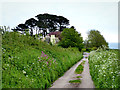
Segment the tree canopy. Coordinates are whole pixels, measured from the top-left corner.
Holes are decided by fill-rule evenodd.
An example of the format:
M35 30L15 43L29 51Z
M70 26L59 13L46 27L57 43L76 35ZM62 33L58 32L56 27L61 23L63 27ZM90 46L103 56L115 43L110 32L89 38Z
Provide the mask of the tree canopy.
M104 38L102 34L101 36L101 33L97 30L91 30L90 32L89 30L88 36L88 40L86 41L87 45L87 46L92 48L93 47L97 47L97 48L103 45L107 46L108 48L108 44Z
M43 14L39 14L34 17L37 19L31 18L27 20L26 20L24 24L20 24L15 28L11 30L16 31L25 31L25 29L29 29L31 36L33 35L34 30L36 30L36 33L38 30L38 34L42 33L43 37L44 36L47 34L49 33L47 32L53 32L59 30L57 31L61 31L65 28L66 28L67 25L69 25L69 20L66 18L62 16L59 16L45 13ZM38 29L35 29L36 28Z
M33 34L33 29L37 24L37 20L33 19L35 18L31 18L27 20L26 19L25 25L31 30L30 33L31 37Z
M59 44L59 45L65 48L71 47L75 47L79 48L80 51L83 47L83 37L82 39L81 34L78 33L75 29L71 28L65 28L61 34L62 39Z

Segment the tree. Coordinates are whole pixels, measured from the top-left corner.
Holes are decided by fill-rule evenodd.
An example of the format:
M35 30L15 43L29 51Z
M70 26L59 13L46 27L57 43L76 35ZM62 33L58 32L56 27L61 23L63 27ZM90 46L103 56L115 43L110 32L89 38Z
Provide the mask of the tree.
M62 16L60 16L44 13L46 14L40 14L36 16L38 20L37 26L40 28L41 31L42 29L44 36L47 34L47 30L49 30L49 32L53 32L57 30L61 31L65 28L66 28L67 25L69 25L69 20L66 18Z
M71 29L72 27L75 31L76 30L74 26L71 26Z
M33 34L33 29L37 24L37 20L33 19L35 18L31 18L27 20L26 19L25 25L31 30L30 33L31 37Z
M26 31L29 31L28 28L29 27L24 24L19 24L18 26L11 30L15 31L13 32L21 31L22 33L26 33Z
M38 20L37 26L40 28L38 29L43 31L44 38L47 33L47 28L48 30L50 26L53 26L51 24L53 23L50 24L51 19L51 15L47 14L40 14L36 16Z
M3 35L6 31L10 31L10 27L8 26L0 26L0 33L1 31Z
M59 31L63 31L63 28L67 28L65 27L69 25L69 20L66 18L62 16L57 16L56 18L57 24L58 22Z
M59 43L59 45L65 48L71 47L75 47L79 48L80 51L83 47L83 38L81 36L81 34L80 34L75 30L72 28L66 28L66 30L65 28L61 34L62 39Z
M23 32L21 33L25 33L25 32L28 28L29 27L24 24L19 24L16 28L17 30Z
M97 48L103 45L107 46L108 48L108 44L104 38L103 35L102 36L98 30L91 30L88 34L88 43L86 43L90 45L88 46L92 48L93 47L97 47Z

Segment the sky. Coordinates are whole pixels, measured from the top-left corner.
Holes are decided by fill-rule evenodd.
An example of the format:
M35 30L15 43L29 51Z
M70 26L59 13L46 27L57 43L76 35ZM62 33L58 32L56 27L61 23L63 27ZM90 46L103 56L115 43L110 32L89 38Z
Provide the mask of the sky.
M107 42L111 43L112 42L118 42L118 0L1 0L0 3L0 25L10 26L12 28L17 26L18 24L23 23L28 19L31 18L35 18L36 15L45 13L63 16L69 20L70 22L70 26L74 26L79 33L81 33L82 36L84 40L86 39L88 34L87 34L90 30L95 29L101 32Z

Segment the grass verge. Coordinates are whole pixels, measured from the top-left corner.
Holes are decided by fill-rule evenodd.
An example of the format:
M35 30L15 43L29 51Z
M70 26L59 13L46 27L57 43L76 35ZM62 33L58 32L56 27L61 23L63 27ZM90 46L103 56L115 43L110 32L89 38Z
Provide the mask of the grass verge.
M80 65L76 68L75 73L77 74L81 74L83 72L85 61L82 61Z
M70 80L69 83L81 83L81 80Z
M76 78L82 78L82 76L76 76Z

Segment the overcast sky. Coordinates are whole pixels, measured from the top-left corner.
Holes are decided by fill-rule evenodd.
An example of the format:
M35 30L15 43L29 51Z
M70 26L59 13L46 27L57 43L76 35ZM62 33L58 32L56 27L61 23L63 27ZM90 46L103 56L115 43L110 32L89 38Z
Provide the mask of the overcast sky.
M87 36L87 32L93 29L99 30L104 37L107 42L118 42L118 0L58 0L19 0L1 0L0 7L0 25L4 25L9 26L12 28L16 26L21 23L24 23L27 19L32 18L34 18L36 15L46 13L58 15L63 16L69 20L70 20L70 26L75 26L76 30L81 33L82 36L84 40L85 40Z

